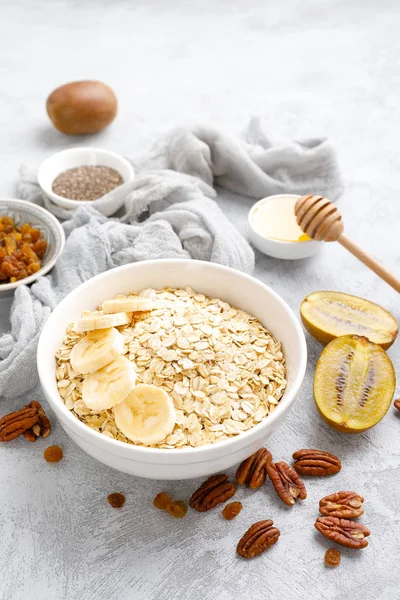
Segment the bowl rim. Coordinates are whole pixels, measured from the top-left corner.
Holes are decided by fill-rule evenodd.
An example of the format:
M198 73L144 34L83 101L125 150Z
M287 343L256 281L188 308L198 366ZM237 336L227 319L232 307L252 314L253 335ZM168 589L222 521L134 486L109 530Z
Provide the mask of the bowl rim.
M0 292L11 290L15 289L21 285L28 285L40 277L48 273L53 267L64 249L65 241L65 233L63 227L55 216L49 211L43 207L27 200L6 198L0 198L0 210L3 203L13 204L17 207L25 207L33 206L38 212L46 215L46 217L50 222L53 227L53 231L57 231L60 242L60 247L58 253L45 265L37 272L25 278L12 283L0 284ZM27 211L29 212L29 207Z
M289 241L281 240L264 235L258 232L254 227L252 222L254 213L257 207L267 201L271 200L275 198L284 196L287 197L301 198L302 196L298 194L288 193L279 193L262 198L253 205L249 211L248 216L248 224L254 234L255 234L261 238L279 246L293 246L301 244L303 246L317 243L315 240L311 239L300 242L301 241Z
M127 183L133 180L135 176L135 170L132 164L122 155L113 151L97 147L85 146L77 146L53 153L44 160L39 167L37 175L38 183L44 194L57 204L64 207L74 208L86 204L91 204L94 200L75 200L61 196L52 191L52 189L45 185L43 181L43 175L49 162L57 156L64 156L69 154L73 154L77 152L84 154L86 152L102 152L122 162L129 172L129 179L123 183ZM85 166L83 162L81 166ZM102 197L95 199L98 200Z
M41 332L38 344L37 355L37 365L40 383L46 398L54 411L62 413L76 435L92 445L101 446L112 454L119 455L124 454L126 458L130 453L132 458L169 456L182 457L193 457L198 456L200 461L219 450L222 455L227 455L238 450L236 446L239 440L244 442L256 436L260 430L275 423L294 402L303 382L307 365L307 345L303 330L293 311L282 297L270 287L254 277L230 267L211 262L191 259L156 259L132 263L111 269L99 274L84 282L76 288L61 301L50 315ZM298 373L292 385L292 389L289 395L280 401L273 413L248 430L226 440L197 447L165 449L138 446L110 438L92 429L76 418L66 406L59 395L52 394L47 388L45 371L40 357L45 352L44 347L46 337L51 330L51 325L54 315L91 285L94 280L99 281L108 277L110 273L129 271L136 264L163 264L167 262L185 266L191 264L200 264L209 266L213 269L226 271L247 281L254 281L277 301L284 309L298 339L300 346Z

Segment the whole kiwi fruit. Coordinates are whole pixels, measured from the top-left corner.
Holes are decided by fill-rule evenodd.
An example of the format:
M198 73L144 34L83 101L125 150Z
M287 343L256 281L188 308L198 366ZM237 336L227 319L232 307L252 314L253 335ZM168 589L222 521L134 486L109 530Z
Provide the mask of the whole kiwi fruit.
M95 133L104 129L114 120L117 112L117 100L112 88L99 81L75 81L56 88L49 96L46 105L47 112L55 128L66 135L78 135Z

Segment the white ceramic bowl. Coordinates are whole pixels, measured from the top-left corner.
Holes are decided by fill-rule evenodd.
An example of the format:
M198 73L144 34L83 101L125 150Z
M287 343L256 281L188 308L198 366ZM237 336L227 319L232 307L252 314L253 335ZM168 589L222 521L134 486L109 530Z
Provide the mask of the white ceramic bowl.
M54 310L44 327L40 337L37 356L40 381L46 398L60 421L63 428L77 444L89 454L110 467L138 476L156 479L183 479L209 475L226 469L240 462L258 450L283 421L294 401L302 383L306 368L307 352L305 339L301 326L290 308L273 290L254 278L235 270L208 262L189 260L156 260L136 263L110 270L87 281L70 293ZM150 287L158 289L166 286L175 287L191 286L198 292L225 300L257 316L283 345L283 351L286 358L288 383L284 396L273 413L252 429L233 438L218 443L196 448L174 449L158 449L139 447L111 439L91 429L76 418L65 406L58 393L56 382L54 353L61 344L67 325L78 317L84 309L93 309L105 299Z
M64 208L71 209L75 209L82 205L83 201L67 199L52 192L52 186L55 178L61 173L68 169L88 165L95 166L99 165L111 168L118 172L126 183L134 179L134 170L131 164L122 156L113 152L101 149L88 147L77 147L58 152L52 155L43 162L40 167L38 173L38 181L41 188L45 195L54 203Z
M8 216L12 217L17 225L28 223L40 230L42 236L47 242L48 246L39 271L21 280L12 283L0 284L0 294L12 294L14 289L21 285L26 285L32 283L41 276L45 274L51 269L62 252L65 242L65 236L63 228L57 219L47 210L37 205L27 201L18 199L0 199L0 216Z
M248 219L248 227L250 240L255 247L263 253L275 258L294 260L307 258L312 256L319 252L322 248L323 244L312 240L301 242L291 242L283 241L263 236L254 228L254 220L255 214L262 204L276 198L289 197L297 200L302 196L293 194L279 194L264 198L254 204L249 212Z

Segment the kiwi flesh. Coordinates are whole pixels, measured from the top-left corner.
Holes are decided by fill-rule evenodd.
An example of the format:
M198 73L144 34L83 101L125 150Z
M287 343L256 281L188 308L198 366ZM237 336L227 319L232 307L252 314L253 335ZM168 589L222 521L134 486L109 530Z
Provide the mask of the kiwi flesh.
M396 380L393 366L391 360L380 346L370 341L366 338L354 335L345 335L337 338L330 342L323 351L317 363L314 378L314 398L318 409L325 421L335 429L347 433L357 433L362 432L376 425L384 416L390 407L395 389Z
M310 294L303 301L300 308L301 319L307 331L316 339L325 345L337 337L349 334L353 334L365 337L378 344L384 349L388 349L396 339L398 332L398 323L392 314L378 305L368 300L339 292L322 291Z

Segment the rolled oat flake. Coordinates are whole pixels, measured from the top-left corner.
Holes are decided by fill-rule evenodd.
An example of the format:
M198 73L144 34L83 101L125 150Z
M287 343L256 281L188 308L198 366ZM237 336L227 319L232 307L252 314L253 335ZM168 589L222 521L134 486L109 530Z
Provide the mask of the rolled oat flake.
M117 171L111 168L104 166L91 166L90 165L72 168L67 170L58 175L53 182L52 187L52 191L60 196L73 200L84 201L90 201L98 199L123 183L123 179Z

